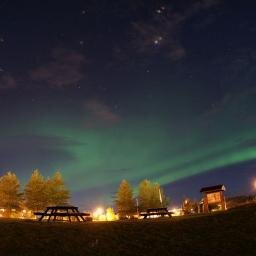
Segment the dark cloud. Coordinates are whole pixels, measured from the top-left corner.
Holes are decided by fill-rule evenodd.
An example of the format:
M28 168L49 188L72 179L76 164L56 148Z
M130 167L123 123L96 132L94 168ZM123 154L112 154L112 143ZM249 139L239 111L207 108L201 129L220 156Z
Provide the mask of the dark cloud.
M212 118L216 115L224 115L228 112L228 117L235 115L236 117L239 115L253 115L254 117L254 111L256 103L254 99L255 99L256 95L256 87L254 86L252 87L245 87L241 92L229 93L228 93L222 98L217 102L211 106L211 108L206 110L203 115L203 116L208 118Z
M207 109L200 117L200 121L204 130L210 135L207 139L209 142L210 137L214 138L214 136L218 137L218 135L223 133L232 134L236 134L236 137L243 141L248 139L248 135L250 140L254 139L253 132L253 127L255 127L256 123L255 111L256 107L255 96L256 98L256 87L251 87L253 88L248 88L241 92L232 93L228 93L220 100ZM251 131L251 135L248 133L247 135L247 131ZM243 136L244 132L246 134L245 137ZM206 126L208 128L205 130Z
M253 85L256 77L256 68L255 64L256 58L256 52L253 48L249 47L241 47L235 50L230 49L223 55L215 60L215 66L218 67L217 71L221 81L229 86L234 84Z
M89 99L91 100L87 100L84 104L85 109L89 115L88 114L88 118L86 121L86 126L93 126L101 124L106 125L112 125L117 123L120 122L121 117L110 108L110 107L96 99Z
M0 137L1 144L0 145L0 170L13 169L19 171L26 169L26 172L30 172L33 168L44 168L55 167L75 160L73 155L65 150L66 147L76 145L78 144L78 142L63 138L59 137L50 136L36 135L31 134L29 135L26 134L22 135L16 135L10 136Z
M54 88L65 88L74 86L78 83L84 78L84 74L83 67L85 63L85 58L82 54L78 52L73 50L61 49L55 49L52 54L52 60L48 63L32 70L30 74L30 78L34 81L42 83L45 83L45 85Z
M17 83L14 77L13 77L9 75L2 75L4 76L0 76L0 90L7 90L16 88L17 84Z
M178 39L177 31L176 30L177 26L176 22L169 21L165 18L163 20L156 22L151 23L145 22L139 22L133 23L134 34L134 38L133 45L138 53L151 54L157 53L159 49L167 51L169 57L174 60L177 60L185 56L186 51L184 47L180 43Z
M21 135L6 136L1 138L1 142L0 149L2 148L5 143L5 145L14 146L22 145L25 147L33 147L36 145L38 145L43 148L52 147L62 147L72 145L76 145L80 143L71 140L59 137L49 136L38 135L28 134L23 134Z
M174 8L172 4L159 6L152 15L150 19L144 20L139 20L133 23L132 22L133 30L132 34L133 40L132 44L134 48L138 53L151 54L157 53L161 49L163 54L169 58L174 61L178 60L182 58L186 55L186 50L181 42L180 35L180 31L184 24L193 16L199 12L210 8L218 3L220 1L212 0L204 0L202 1L191 1L186 4L185 8Z

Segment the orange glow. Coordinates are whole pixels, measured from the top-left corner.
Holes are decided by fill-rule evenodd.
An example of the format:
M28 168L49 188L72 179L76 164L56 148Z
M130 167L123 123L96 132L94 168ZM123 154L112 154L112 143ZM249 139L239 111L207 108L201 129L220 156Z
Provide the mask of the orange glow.
M256 178L255 178L252 183L254 191L255 189L256 191Z
M117 215L115 215L114 210L111 208L107 208L105 211L102 207L98 207L93 213L93 220L96 221L113 221L118 219Z

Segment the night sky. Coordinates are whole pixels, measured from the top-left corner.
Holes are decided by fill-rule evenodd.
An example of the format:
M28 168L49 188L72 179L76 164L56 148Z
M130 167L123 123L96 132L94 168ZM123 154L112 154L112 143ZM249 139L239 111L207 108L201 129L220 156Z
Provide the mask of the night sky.
M228 196L253 193L251 183L256 175L256 4L254 0L240 1L202 0L172 1L99 0L83 1L24 1L0 0L0 176L10 169L16 173L23 185L30 176L33 169L38 168L46 178L59 168L72 193L72 203L88 210L98 205L108 206L121 180L126 179L136 186L141 179L147 178L164 186L173 206L177 205L184 196L200 199L199 189L203 186L225 183Z

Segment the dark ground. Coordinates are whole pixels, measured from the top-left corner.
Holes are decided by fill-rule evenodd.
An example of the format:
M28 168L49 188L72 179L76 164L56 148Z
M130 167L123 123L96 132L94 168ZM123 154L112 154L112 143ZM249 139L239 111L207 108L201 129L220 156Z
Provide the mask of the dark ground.
M30 221L4 220L0 220L0 255L6 256L9 255L15 256L20 255L28 256L33 255L48 255L52 256L57 255L112 255L155 255L159 256L166 255L219 255L226 255L230 256L241 255L256 255L256 205L254 205L219 213L209 215L186 217L178 217L170 219L122 221L112 222L105 222L78 224L58 223L54 224L40 223Z

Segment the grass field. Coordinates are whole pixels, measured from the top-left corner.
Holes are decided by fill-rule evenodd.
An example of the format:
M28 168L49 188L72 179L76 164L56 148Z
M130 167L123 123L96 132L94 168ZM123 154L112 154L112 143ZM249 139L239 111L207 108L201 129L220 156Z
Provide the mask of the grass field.
M22 255L26 256L33 255L47 255L51 256L56 255L104 255L155 255L159 256L166 255L226 255L230 256L239 255L243 256L248 255L252 256L256 255L256 206L250 206L222 213L218 213L210 215L187 217L178 217L170 219L146 220L121 221L113 222L98 222L78 224L58 223L54 224L40 223L30 221L0 220L0 255Z

